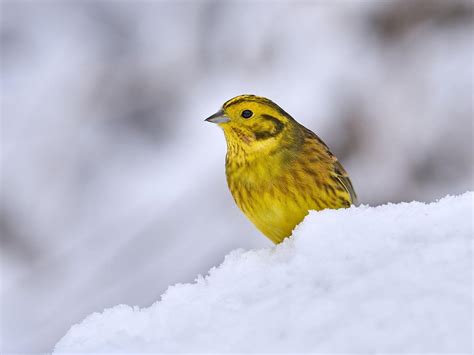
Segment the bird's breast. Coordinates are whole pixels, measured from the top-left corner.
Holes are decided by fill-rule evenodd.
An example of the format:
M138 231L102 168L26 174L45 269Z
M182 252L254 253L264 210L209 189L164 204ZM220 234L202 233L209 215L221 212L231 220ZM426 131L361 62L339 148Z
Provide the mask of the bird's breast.
M298 191L292 174L284 169L280 162L273 162L270 156L266 161L258 164L238 164L228 159L226 166L226 171L228 186L237 205L262 233L276 243L280 242L286 237L290 235L293 229L308 214L308 204L304 197Z

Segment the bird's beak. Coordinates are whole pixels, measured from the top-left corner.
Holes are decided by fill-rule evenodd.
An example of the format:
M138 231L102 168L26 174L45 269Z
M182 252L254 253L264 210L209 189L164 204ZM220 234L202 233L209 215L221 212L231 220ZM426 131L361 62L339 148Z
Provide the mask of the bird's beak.
M216 123L216 124L229 122L230 120L224 113L222 109L216 113L204 120L208 122Z

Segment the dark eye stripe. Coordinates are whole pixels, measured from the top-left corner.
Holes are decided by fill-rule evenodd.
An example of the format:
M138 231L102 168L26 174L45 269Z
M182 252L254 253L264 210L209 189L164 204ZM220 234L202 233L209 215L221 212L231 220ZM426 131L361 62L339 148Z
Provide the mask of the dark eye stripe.
M251 117L253 114L254 113L250 110L244 110L241 114L242 117L247 119Z
M255 132L255 138L258 140L266 139L277 136L284 128L284 123L283 123L275 117L266 114L262 114L260 118L271 121L274 124L275 130L270 132L266 131L260 132Z

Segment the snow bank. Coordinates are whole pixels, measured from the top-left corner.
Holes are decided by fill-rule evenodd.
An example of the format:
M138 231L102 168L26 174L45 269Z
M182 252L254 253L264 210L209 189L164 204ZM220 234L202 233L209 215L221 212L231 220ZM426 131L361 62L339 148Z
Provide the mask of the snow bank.
M195 352L253 351L376 352L470 352L472 331L472 205L474 194L470 192L458 197L447 197L436 203L426 204L416 202L386 205L374 208L364 206L338 211L330 210L312 213L298 229L293 238L274 248L246 251L238 250L228 254L221 266L211 269L207 277L199 276L194 284L180 284L170 287L160 301L145 309L121 305L89 316L80 324L74 326L56 345L55 352L141 352L145 351L162 352L186 351Z

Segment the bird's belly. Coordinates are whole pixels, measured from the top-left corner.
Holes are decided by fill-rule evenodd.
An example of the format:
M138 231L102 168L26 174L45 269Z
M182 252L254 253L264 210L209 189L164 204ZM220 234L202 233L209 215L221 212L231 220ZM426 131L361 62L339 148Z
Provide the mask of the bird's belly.
M246 201L236 201L240 208L259 230L275 243L280 243L285 238L291 235L293 230L304 218L308 213L309 207L304 199L300 199L289 191L286 192L260 188L248 194Z

